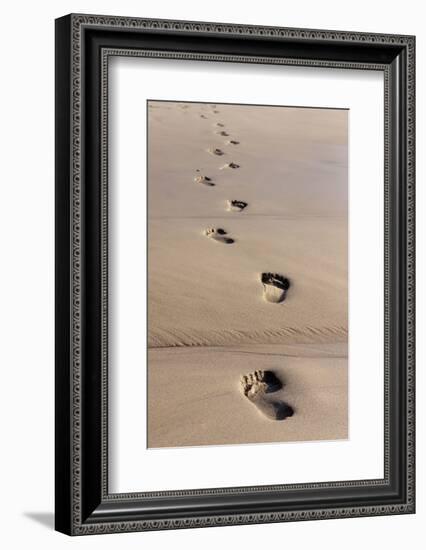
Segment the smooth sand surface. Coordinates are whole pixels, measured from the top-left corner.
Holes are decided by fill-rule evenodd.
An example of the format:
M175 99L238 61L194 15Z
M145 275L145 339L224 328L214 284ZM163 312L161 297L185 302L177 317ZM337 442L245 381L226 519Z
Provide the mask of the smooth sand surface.
M343 344L323 344L315 345L299 344L285 345L250 345L231 347L160 349L149 349L148 398L148 446L153 448L187 446L344 439L348 438L347 399L347 346ZM266 419L242 393L239 382L240 375L256 370L260 366L266 370L272 370L284 384L283 388L273 394L294 408L294 416L281 421Z
M169 446L343 438L347 436L346 401L346 356L328 356L319 345L336 346L347 344L348 325L347 204L347 110L277 108L245 106L149 102L148 201L148 250L149 442L149 446ZM252 369L267 369L276 348L282 360L276 364L285 380L292 380L283 390L296 409L293 417L277 423L262 419L239 391L238 378ZM273 303L265 299L261 273L279 274L291 281L283 302ZM281 346L296 345L301 357L288 357ZM242 211L229 210L229 200L248 203ZM303 345L315 345L319 355L306 358ZM209 229L224 230L225 239L213 239ZM259 346L267 345L265 354L258 354Z

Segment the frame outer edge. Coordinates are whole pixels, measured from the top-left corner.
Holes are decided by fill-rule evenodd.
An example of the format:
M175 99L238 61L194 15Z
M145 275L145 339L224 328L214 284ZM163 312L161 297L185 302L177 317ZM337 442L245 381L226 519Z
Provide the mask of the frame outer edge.
M72 369L71 378L71 389L72 407L71 430L72 460L71 468L72 486L71 534L78 534L82 524L81 503L81 414L81 384L82 352L81 348L82 338L82 316L81 312L82 288L82 264L83 260L82 239L82 173L81 168L83 161L81 141L82 137L82 107L81 103L82 89L81 26L74 15L70 15L71 25L71 81L72 85L71 106L71 155L72 159L71 190L71 220L72 228L71 253L72 295L71 305L72 309L71 321L72 325L71 354Z
M407 294L406 298L407 334L407 348L406 352L407 372L407 497L407 504L411 513L415 513L416 506L415 499L415 481L416 477L415 448L415 243L415 183L416 141L415 137L416 129L415 125L416 99L415 77L416 49L416 39L414 35L408 38L407 48L407 131L406 142L407 154L407 208L406 212L407 216L406 232L407 244Z
M70 374L72 404L71 431L71 451L72 455L71 476L71 534L80 535L144 530L175 529L206 526L291 521L345 517L414 513L414 312L414 256L407 262L407 311L409 322L407 328L408 341L407 358L408 410L407 421L413 424L408 430L408 447L413 451L408 455L407 475L411 477L407 485L407 500L405 504L386 506L373 506L291 512L220 515L189 519L83 524L81 516L81 496L80 475L81 449L80 440L81 432L80 417L81 343L81 196L81 62L80 56L83 25L128 29L172 30L177 32L218 33L239 36L243 35L265 38L287 38L330 41L398 45L408 50L408 96L407 100L408 116L407 156L408 162L407 203L414 209L414 54L415 40L412 36L301 29L288 29L276 27L256 27L243 25L161 20L72 14L68 16L71 26L71 149L72 157L71 200L71 274L72 278L71 315L71 348L72 370ZM407 252L414 255L414 210L407 218Z
M67 16L55 21L55 205L55 374L55 529L64 533L71 534L71 447L70 443L71 427L70 387L71 383L70 344L71 333L70 320L70 302L71 296L70 273L70 240L71 236L70 215L70 202L71 198L70 187L71 170L70 159L70 134L71 114L70 107L71 85L70 73L71 69L71 19Z

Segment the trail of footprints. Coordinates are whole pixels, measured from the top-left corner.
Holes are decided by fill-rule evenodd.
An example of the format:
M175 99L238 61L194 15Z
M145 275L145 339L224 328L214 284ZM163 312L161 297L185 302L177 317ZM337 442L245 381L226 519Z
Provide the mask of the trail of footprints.
M222 228L211 227L206 229L204 233L209 238L217 242L224 244L234 244L236 240L226 234L228 233ZM247 202L240 200L228 199L226 202L227 210L233 212L241 212L248 206ZM217 184L208 176L200 174L198 169L196 169L197 174L194 178L194 182L212 187ZM215 122L214 125L216 135L229 138L230 136L229 132L225 129L225 124L221 122ZM226 152L219 147L211 147L207 149L208 153L215 156L225 156ZM234 170L240 168L240 165L233 161L231 161L221 166L219 169L223 170L228 168ZM239 145L240 142L234 139L225 140L225 145ZM214 106L211 114L216 115L220 113ZM204 113L199 116L204 119L209 119Z
M284 301L290 285L289 279L278 273L263 272L260 276L260 281L263 287L263 296L266 301L272 303L280 303ZM204 230L205 236L212 240L222 244L235 244L235 239L228 235L227 231L222 228L210 227ZM240 144L239 140L232 138L224 123L216 121L213 124L215 135L222 137L230 138L223 143L227 145L235 146ZM231 212L243 212L249 205L244 200L226 199L226 209ZM211 177L200 173L200 169L196 169L197 174L194 178L195 182L209 187L213 187L217 184ZM227 153L219 147L210 147L207 152L215 156L225 156ZM227 169L235 170L241 167L235 161L231 161L219 167L220 170ZM221 114L214 104L211 113L214 115ZM209 120L209 117L202 113L199 118Z
M267 395L281 389L283 385L272 371L259 370L252 373L242 376L240 382L243 395L257 407L258 411L266 417L273 420L282 420L293 415L294 411L291 406L281 400ZM270 303L282 303L285 299L291 283L288 278L278 273L264 272L260 274L260 281L263 287L263 298ZM222 244L235 244L235 239L229 236L226 230L222 228L211 227L204 230L205 237ZM239 140L234 139L225 128L225 124L221 122L214 122L215 135L225 138L231 138L224 142L225 145L236 146L240 144ZM244 200L226 199L226 207L228 211L241 213L249 206ZM213 187L217 184L211 177L203 174L197 168L194 180L197 184ZM228 154L219 147L212 147L206 150L212 155L220 157ZM227 169L236 170L241 166L232 160L219 167L220 170ZM216 115L221 112L213 104L211 114ZM200 117L207 120L210 118L203 113Z

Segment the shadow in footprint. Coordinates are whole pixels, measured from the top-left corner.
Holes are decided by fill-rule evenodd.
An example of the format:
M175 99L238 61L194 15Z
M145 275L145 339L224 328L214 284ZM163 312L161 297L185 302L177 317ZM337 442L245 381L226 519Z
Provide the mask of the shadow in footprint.
M226 244L232 244L236 241L233 238L227 237L227 233L224 229L220 228L209 228L205 230L205 235L211 239Z
M264 371L260 371L263 372L263 379L267 386L266 391L266 393L271 393L279 390L283 388L285 386L282 382L276 375L273 371L268 370Z
M240 212L244 210L248 205L246 202L237 200L228 200L227 203L227 207L229 211Z
M229 168L232 169L237 169L241 166L233 162L231 162L226 164L220 168L221 170Z
M268 371L258 370L247 375L243 375L240 380L241 386L243 393L247 399L257 407L258 411L268 418L274 420L283 420L294 415L294 410L292 407L280 399L272 397L268 395L280 390L283 386L283 384L273 371Z
M199 175L194 177L194 181L197 183L203 184L209 186L215 186L215 184L210 177L201 175Z
M214 155L221 156L225 154L221 149L217 148L209 148L208 151L209 153Z
M279 303L285 300L287 292L290 287L290 282L288 278L276 273L265 272L261 274L261 281L263 285L263 291L264 299L269 302L274 303Z

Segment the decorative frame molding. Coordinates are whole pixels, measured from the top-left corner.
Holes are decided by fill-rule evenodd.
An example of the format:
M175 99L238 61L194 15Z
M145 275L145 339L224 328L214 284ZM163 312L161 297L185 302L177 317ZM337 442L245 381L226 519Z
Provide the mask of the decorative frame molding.
M329 31L84 15L69 15L56 21L56 325L56 529L72 535L240 524L414 513L414 502L414 267L415 43L414 37ZM108 168L108 58L117 55L199 60L310 66L383 71L385 80L385 320L385 404L384 479L372 480L148 493L108 494L107 442L108 364L107 342L108 300ZM216 513L204 511L202 502L208 500L210 509L214 498ZM176 506L176 498L187 498L187 510ZM328 497L329 505L319 499L320 494ZM208 49L202 42L209 39Z

